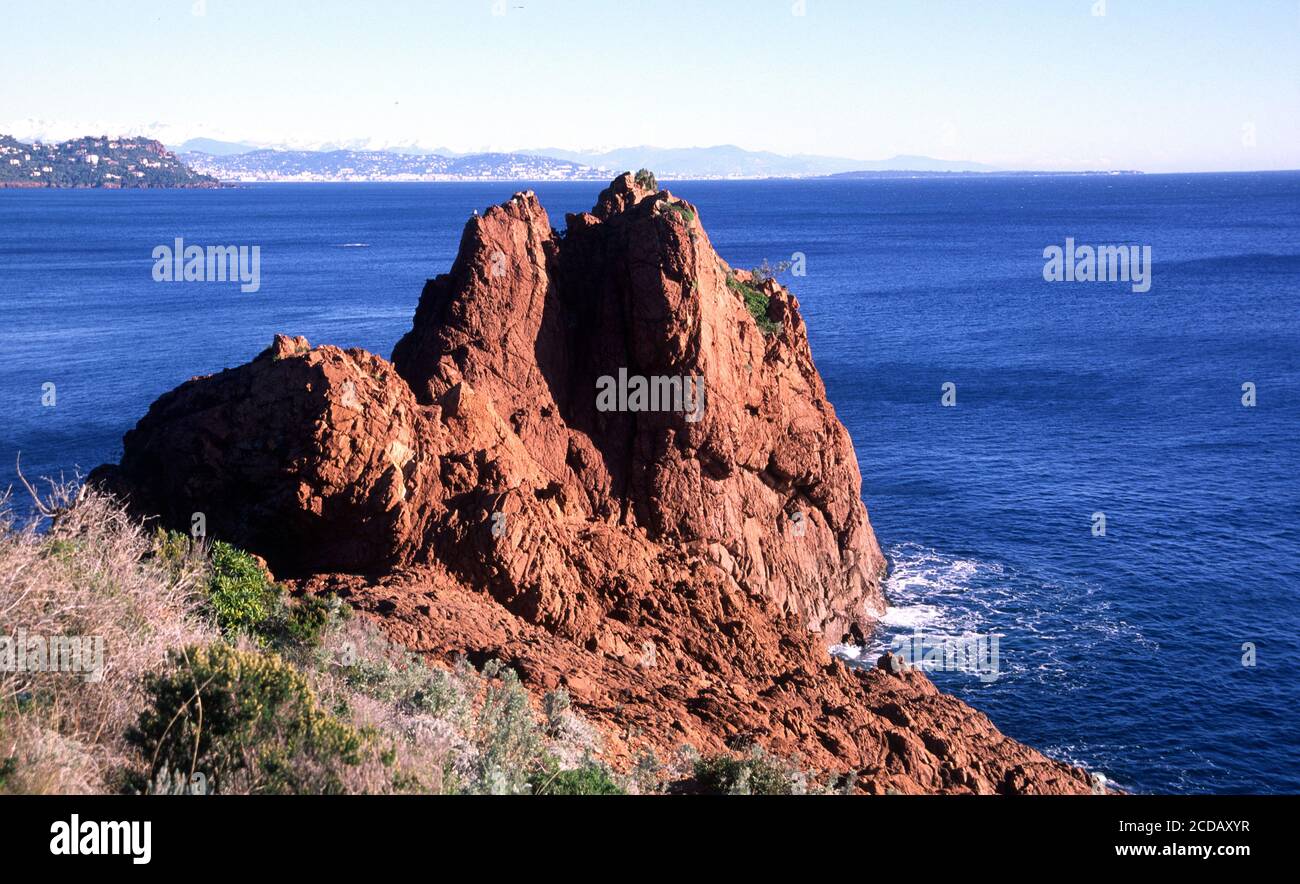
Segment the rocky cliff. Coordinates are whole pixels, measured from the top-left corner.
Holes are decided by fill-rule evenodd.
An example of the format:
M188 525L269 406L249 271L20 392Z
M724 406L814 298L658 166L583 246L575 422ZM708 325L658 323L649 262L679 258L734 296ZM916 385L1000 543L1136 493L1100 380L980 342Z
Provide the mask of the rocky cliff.
M524 192L468 222L452 270L427 284L410 331L397 345L392 360L281 336L252 363L183 385L160 399L125 440L123 461L93 476L168 524L184 528L202 511L210 533L257 552L303 592L336 592L378 619L395 639L435 660L500 658L539 691L565 685L579 709L605 729L611 760L625 762L644 747L670 751L684 742L706 751L753 742L825 772L855 772L864 791L1088 792L1087 776L1000 735L984 716L936 690L920 672L851 669L828 654L828 643L862 640L885 605L880 586L886 565L866 516L854 451L814 367L797 301L777 283L733 270L714 252L693 205L626 176L614 180L590 213L570 215L559 233L533 194Z

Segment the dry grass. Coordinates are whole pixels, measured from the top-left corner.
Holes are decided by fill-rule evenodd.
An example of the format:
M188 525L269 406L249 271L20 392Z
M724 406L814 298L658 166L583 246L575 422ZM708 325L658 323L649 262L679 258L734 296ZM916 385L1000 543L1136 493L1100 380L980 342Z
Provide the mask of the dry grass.
M130 751L122 737L143 706L140 676L165 662L167 649L214 640L215 634L199 614L204 567L201 555L168 563L150 557L152 542L111 499L89 490L74 499L72 487L55 485L43 504L58 516L18 525L6 500L0 506L0 634L16 641L21 629L28 637L95 637L103 641L103 677L93 681L81 673L57 671L0 671L0 760L9 759L11 771L0 790L27 793L112 791L114 773L130 760Z
M320 705L366 737L357 762L313 772L309 758L293 774L299 788L374 794L399 792L442 793L525 791L538 771L567 769L588 763L601 752L597 732L569 710L566 697L548 697L539 710L511 673L492 664L481 673L466 663L450 671L432 667L387 640L375 624L337 610L317 642L266 648L266 640L219 630L209 588L215 571L206 549L178 536L149 535L110 498L89 489L54 484L41 504L44 517L18 525L6 499L0 499L0 637L95 637L103 641L103 664L97 679L76 671L0 671L0 793L69 794L116 792L148 780L152 763L125 739L152 702L146 675L167 670L169 652L229 641L248 653L278 652L306 678ZM219 786L223 792L256 791L259 771L251 769ZM185 785L162 776L147 791L181 791Z

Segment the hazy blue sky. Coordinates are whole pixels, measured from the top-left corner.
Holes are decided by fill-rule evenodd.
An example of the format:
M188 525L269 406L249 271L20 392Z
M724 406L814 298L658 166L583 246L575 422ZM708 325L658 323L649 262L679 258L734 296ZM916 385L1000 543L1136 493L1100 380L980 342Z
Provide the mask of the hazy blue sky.
M17 5L0 29L0 132L61 138L84 131L155 133L171 143L195 136L306 144L372 138L379 144L411 142L463 150L540 147L693 146L732 143L748 148L880 159L904 152L1023 168L1133 168L1163 170L1300 168L1300 0L1105 0L1105 16L1094 15L1099 0L805 0L304 0L41 0Z

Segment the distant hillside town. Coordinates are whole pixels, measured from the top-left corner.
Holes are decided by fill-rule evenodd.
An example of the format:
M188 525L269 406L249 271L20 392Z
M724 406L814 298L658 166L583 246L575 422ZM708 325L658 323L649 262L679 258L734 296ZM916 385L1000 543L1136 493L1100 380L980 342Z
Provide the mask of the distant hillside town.
M294 151L262 149L239 154L219 155L196 151L180 154L184 161L199 172L227 182L270 182L463 181L543 181L602 180L609 177L605 172L576 162L516 153L486 153L452 157L436 155L413 155L384 151L333 150L329 151Z
M193 171L158 141L145 138L84 137L55 144L24 143L10 136L0 134L0 187L44 188L48 187L117 188L207 188L221 186L216 179Z
M323 181L604 180L622 170L653 167L662 179L735 180L820 177L848 172L864 174L875 170L908 171L916 175L995 172L995 168L974 163L905 156L874 162L843 158L802 155L787 156L728 145L688 148L631 147L601 152L579 152L547 147L506 152L459 153L446 148L426 149L414 145L380 148L346 144L324 145L311 149L281 145L260 145L195 138L176 148L179 156L197 170L229 182L282 181Z

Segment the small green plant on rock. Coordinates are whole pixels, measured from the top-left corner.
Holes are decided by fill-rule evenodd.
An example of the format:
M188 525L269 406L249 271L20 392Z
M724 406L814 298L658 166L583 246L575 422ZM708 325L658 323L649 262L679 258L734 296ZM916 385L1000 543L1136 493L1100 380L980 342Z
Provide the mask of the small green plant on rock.
M545 721L545 733L551 737L557 737L561 735L566 725L571 704L571 700L567 689L559 688L545 693L542 704Z
M201 549L190 537L179 532L158 527L150 538L152 546L148 557L173 574L181 574L188 564L200 557Z
M694 222L696 215L685 203L679 201L677 202L665 202L663 211L676 217L688 225Z
M388 656L359 659L341 668L345 684L373 698L391 704L408 713L433 715L463 727L471 710L477 690L477 674L465 662L453 673L427 664L417 655L409 652L394 659Z
M735 293L740 296L764 335L771 335L780 331L782 327L780 323L769 318L767 314L771 298L752 282L743 281L733 274L727 274L727 285Z
M643 189L653 192L658 192L659 188L654 173L647 169L643 168L635 173L634 179L636 184Z
M655 751L650 747L638 754L632 774L632 779L641 794L651 794L661 792L665 786L664 779L668 772L667 768L659 759Z

